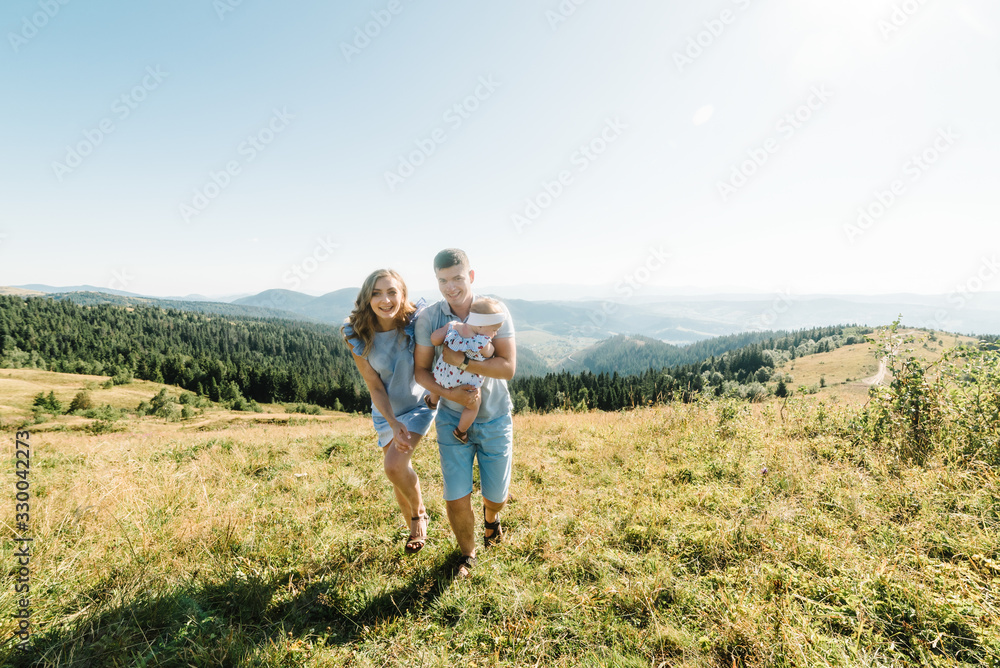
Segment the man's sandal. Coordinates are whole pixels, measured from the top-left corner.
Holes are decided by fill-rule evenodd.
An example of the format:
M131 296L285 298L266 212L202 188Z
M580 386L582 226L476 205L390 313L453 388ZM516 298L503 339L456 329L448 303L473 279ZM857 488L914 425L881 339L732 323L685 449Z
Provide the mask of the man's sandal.
M503 535L499 514L493 522L486 522L485 517L486 509L484 505L483 509L484 515L484 528L494 532L489 536L484 536L484 547L487 548L491 547L494 543L498 542Z
M464 444L468 444L468 434L466 431L462 431L457 427L453 430L453 434L457 440Z
M476 557L464 555L458 560L458 569L457 578L464 579L470 577L476 564Z
M411 518L411 521L425 520L425 526L424 535L421 537L411 534L408 538L405 548L405 552L408 554L415 554L421 550L424 546L426 544L430 518L426 513Z

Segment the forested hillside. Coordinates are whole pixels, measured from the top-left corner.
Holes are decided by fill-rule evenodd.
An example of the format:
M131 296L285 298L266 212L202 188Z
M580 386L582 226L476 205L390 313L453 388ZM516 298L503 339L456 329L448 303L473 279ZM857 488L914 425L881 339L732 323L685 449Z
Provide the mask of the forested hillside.
M783 331L745 332L712 338L683 346L672 345L656 339L638 335L618 335L602 341L579 353L573 354L573 360L562 365L560 370L569 372L588 371L597 374L604 372L628 375L642 374L649 369L659 369L698 362L760 342L765 349L774 349L792 345L796 346L808 339L819 341L825 337L841 333L844 327L825 327L793 332ZM862 334L872 330L865 328L853 328L852 333L853 338L849 343L857 342Z
M340 332L334 326L285 320L239 318L146 307L129 309L107 304L84 306L68 301L0 296L0 366L43 368L54 371L116 376L116 382L125 382L133 377L178 385L216 400L242 397L260 402L305 401L331 408L366 410L371 404Z
M775 373L775 368L785 361L806 355L834 350L840 346L863 342L867 328L837 326L811 329L777 336L773 333L739 335L701 342L679 349L651 340L643 341L636 337L617 337L596 348L596 352L588 359L594 367L615 370L552 373L542 377L515 379L511 385L516 410L590 409L610 410L676 401L690 402L698 393L758 400L773 394L784 397L786 379ZM759 336L762 340L731 351L725 348L743 337ZM657 361L686 358L694 361L668 366ZM636 363L644 370L639 373L619 373L618 369L636 368ZM642 355L646 347L653 351L653 355ZM712 350L723 350L722 354L713 354Z
M128 382L132 377L181 386L217 401L306 402L337 410L367 411L371 400L336 326L278 319L241 318L141 306L129 308L107 304L82 305L66 300L0 296L0 366L41 368L55 371L113 376L116 383ZM773 333L752 333L723 337L681 348L635 337L616 337L590 352L587 366L614 371L544 373L546 366L526 348L519 352L518 374L510 386L516 409L546 411L560 408L616 410L641 405L691 400L698 393L755 400L786 391L775 368L788 359L862 341L865 329L828 326L777 336ZM732 346L754 339L758 341L732 351ZM653 351L650 356L637 355L636 349Z
M46 297L59 301L68 301L85 306L108 305L130 308L158 308L189 312L221 315L240 318L273 318L291 320L315 320L317 319L287 310L286 304L278 299L261 305L204 301L173 300L109 294L101 292L67 292L50 294Z

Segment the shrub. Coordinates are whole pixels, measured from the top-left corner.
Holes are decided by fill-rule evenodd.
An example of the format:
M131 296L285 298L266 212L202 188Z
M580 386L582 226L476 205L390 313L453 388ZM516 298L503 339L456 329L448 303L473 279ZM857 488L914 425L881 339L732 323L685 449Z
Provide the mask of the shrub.
M90 409L92 406L92 401L89 392L85 391L81 391L76 394L69 407L68 412L73 413L77 411L84 411Z
M111 379L112 385L123 385L130 384L134 379L133 372L129 369L124 369L116 372L115 374Z
M243 396L238 396L229 402L229 406L231 410L240 411L245 411L261 413L263 410L259 404L254 400L247 401Z
M912 343L911 339L900 340L896 332L897 321L888 331L890 335L880 342L880 349L894 378L888 387L872 388L870 405L860 416L866 434L874 443L892 451L902 460L922 464L933 452L940 451L947 462L963 466L1000 466L1000 348L995 344L982 342L975 346L961 346L948 351L936 362L926 362L914 356L912 349L898 350L904 344Z
M63 409L60 401L54 396L54 391L50 391L48 395L41 393L35 396L33 403L35 408L55 414L61 413Z
M297 404L284 406L287 413L297 413L313 415L319 415L322 413L322 409L318 406L304 403L299 403Z
M912 337L904 339L897 333L898 319L878 338L871 339L876 347L876 355L884 359L888 370L892 375L890 386L878 386L871 389L871 403L866 415L870 435L875 443L887 448L903 461L923 464L933 449L932 440L939 426L940 414L938 403L940 389L931 372L936 363L926 363L914 356L911 349L900 351L901 346L912 343Z

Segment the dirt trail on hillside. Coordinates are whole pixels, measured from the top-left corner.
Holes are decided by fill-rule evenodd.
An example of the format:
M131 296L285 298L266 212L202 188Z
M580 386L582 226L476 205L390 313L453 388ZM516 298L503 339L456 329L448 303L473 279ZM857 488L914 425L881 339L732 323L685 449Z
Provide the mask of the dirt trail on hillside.
M883 383L887 374L887 366L886 359L882 358L879 362L879 368L876 374L868 378L863 379L862 382L867 385L878 385Z

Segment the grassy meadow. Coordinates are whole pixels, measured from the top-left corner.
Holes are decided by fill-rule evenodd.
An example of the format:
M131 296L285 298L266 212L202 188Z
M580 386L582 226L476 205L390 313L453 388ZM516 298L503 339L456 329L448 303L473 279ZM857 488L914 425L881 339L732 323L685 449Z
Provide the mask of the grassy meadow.
M6 612L0 620L0 664L7 666L714 666L1000 666L1000 475L995 469L950 467L937 459L910 467L852 437L851 421L864 397L836 385L818 394L759 405L721 401L623 411L515 416L515 463L511 502L503 514L505 541L481 555L472 579L454 580L456 548L444 514L433 430L414 456L432 520L428 545L416 556L404 556L405 528L383 474L369 417L331 413L298 416L271 405L262 413L236 413L212 407L187 420L127 417L102 434L87 431L88 418L64 416L31 427L32 640L28 652L14 648L15 623ZM133 408L162 387L145 381L100 390L103 379L28 370L0 370L0 409L12 472L14 425L28 414L33 395L51 390L66 404L82 387L90 387L94 403ZM0 610L15 610L15 559L7 548ZM3 531L6 545L14 534L14 476L7 476ZM846 368L825 375L829 384L862 375Z

